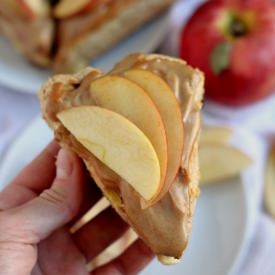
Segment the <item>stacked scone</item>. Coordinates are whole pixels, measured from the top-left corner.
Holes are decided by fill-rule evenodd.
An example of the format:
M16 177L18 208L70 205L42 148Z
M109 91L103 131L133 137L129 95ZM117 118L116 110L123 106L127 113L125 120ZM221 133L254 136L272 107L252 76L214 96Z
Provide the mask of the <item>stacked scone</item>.
M98 56L111 48L124 38L171 6L174 0L0 0L0 29L13 44L20 53L33 63L41 67L51 68L59 72L74 72L84 68L88 64L90 60Z
M51 10L50 1L44 0L0 0L0 26L1 34L4 34L12 43L16 50L31 62L42 67L50 67L52 62L51 57L51 53L54 41L55 30L54 29L54 21L51 16Z
M54 130L55 136L61 145L74 151L83 159L92 177L121 217L132 226L135 231L151 248L163 263L173 263L180 258L187 244L196 199L199 195L198 144L200 128L200 115L204 78L200 72L191 68L183 61L159 55L151 55L133 54L125 58L106 74L94 68L88 68L75 75L56 75L41 88L40 97L43 115L50 127Z

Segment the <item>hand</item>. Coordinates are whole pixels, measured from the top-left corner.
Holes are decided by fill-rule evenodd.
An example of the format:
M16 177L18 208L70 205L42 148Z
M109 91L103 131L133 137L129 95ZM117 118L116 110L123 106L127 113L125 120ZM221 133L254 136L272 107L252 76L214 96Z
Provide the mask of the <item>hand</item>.
M123 234L129 228L114 211L111 207L108 208L74 234L70 234L69 228L89 209L102 197L101 193L94 184L87 182L82 164L75 154L60 148L56 142L52 142L41 154L18 175L0 194L0 274L5 275L26 275L30 274L37 275L89 275L109 275L136 274L152 260L153 254L141 240L135 241L121 256L89 273L86 268L87 263Z

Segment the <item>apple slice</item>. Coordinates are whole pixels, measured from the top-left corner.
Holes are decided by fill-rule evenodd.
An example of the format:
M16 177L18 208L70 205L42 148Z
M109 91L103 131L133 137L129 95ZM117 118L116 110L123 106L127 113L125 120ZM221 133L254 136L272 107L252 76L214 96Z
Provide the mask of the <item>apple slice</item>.
M90 272L94 271L97 267L99 267L108 263L112 260L118 257L138 238L137 234L130 227L123 235L123 236L118 239L110 245L93 259L88 265L87 268Z
M58 2L54 9L54 13L55 17L60 18L60 19L63 18L69 17L80 12L82 10L92 2L94 0L62 0Z
M202 144L199 150L199 155L201 178L201 183L204 184L214 183L215 182L224 180L233 176L237 175L251 164L252 160L245 154L237 149L232 147L228 145L218 144Z
M54 10L54 14L56 18L62 19L73 16L74 15L79 14L82 12L87 12L97 7L98 6L110 1L111 0L62 0L55 6Z
M102 198L91 208L77 221L73 225L70 229L70 232L73 234L77 231L82 227L88 223L94 218L101 212L103 211L111 205L108 199L105 196Z
M127 118L137 126L150 140L157 154L160 163L161 179L160 188L162 189L167 168L167 161L168 157L167 152L167 143L165 131L162 119L158 110L151 99L141 87L135 83L120 76L112 76L108 75L97 79L90 84L90 94L96 105L116 112Z
M275 193L275 147L271 149L271 150L267 161L265 173L265 179L264 198L265 206L268 212L275 218L275 199L274 201Z
M18 5L21 9L21 10L27 18L31 20L35 20L38 17L44 17L49 15L50 13L50 6L48 1L46 0L16 0L18 4Z
M213 127L206 127L202 129L202 131L200 139L200 143L213 143L228 144L229 141L233 134L233 130L230 128L224 127L220 127L217 126Z
M168 159L167 170L164 187L162 190L162 195L165 194L173 182L175 178L179 168L181 162L183 150L184 140L184 131L181 112L180 107L176 98L173 92L164 80L157 75L149 71L144 70L140 69L134 69L125 72L124 75L127 78L133 81L142 87L148 94L153 100L161 115L164 125L166 133L167 139Z
M141 197L148 201L154 197L159 190L160 178L160 168L158 158L152 145L148 138L132 123L124 117L116 113L106 109L94 106L81 106L68 109L57 114L58 118L69 132L88 150L107 166L114 171L124 179L139 193Z

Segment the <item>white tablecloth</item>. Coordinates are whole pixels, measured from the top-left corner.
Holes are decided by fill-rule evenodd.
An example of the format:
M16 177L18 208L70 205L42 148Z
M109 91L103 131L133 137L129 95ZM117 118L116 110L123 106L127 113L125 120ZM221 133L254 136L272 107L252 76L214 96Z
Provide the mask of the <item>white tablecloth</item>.
M6 150L7 150L8 146L12 141L28 123L34 117L39 114L39 105L36 96L23 93L19 93L0 86L0 162L3 155Z
M275 275L275 262L274 258L275 252L275 224L273 220L263 212L261 205L261 193L263 182L263 177L262 176L256 186L247 187L251 200L251 208L250 210L253 214L254 220L250 242L246 250L246 254L240 269L238 275ZM39 113L39 106L36 96L16 92L0 86L0 161L8 147L19 134L22 129ZM275 133L275 96L268 100L251 107L245 108L240 110L222 109L215 105L207 104L205 110L205 118L208 122L233 124L245 128L255 134L263 143L268 142L269 136ZM190 6L184 6L180 4L173 12L173 19L170 27L171 31L162 48L165 53L176 54L177 50L177 36L185 14L189 14L193 7L199 0L190 1ZM258 152L264 158L265 152ZM217 120L217 114L221 117ZM262 165L265 159L261 159ZM262 146L264 151L266 146ZM258 172L262 174L263 170ZM253 161L260 161L256 159Z

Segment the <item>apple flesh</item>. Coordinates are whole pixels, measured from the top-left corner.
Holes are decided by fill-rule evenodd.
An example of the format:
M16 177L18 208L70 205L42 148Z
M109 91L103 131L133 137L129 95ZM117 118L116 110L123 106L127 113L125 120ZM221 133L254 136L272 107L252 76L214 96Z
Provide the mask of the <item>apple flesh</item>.
M137 234L131 228L125 232L123 236L118 239L109 246L94 258L93 259L89 264L88 270L92 271L99 267L108 263L121 255L125 250L128 247L138 238Z
M50 6L48 1L46 0L16 0L17 3L20 8L21 12L30 20L34 20L38 18L39 17L45 17L49 15L50 13Z
M81 106L68 109L57 114L58 118L67 130L89 151L101 161L124 179L139 193L141 197L148 201L154 197L158 191L160 186L160 167L157 155L151 143L142 131L126 118L116 113L106 109L94 106Z
M98 6L103 4L111 0L62 0L55 6L54 10L54 14L56 18L62 19L66 18L83 13L88 12L94 9Z
M193 15L182 32L180 48L180 56L184 59L191 65L200 69L205 73L206 79L206 96L210 99L226 105L239 106L255 102L264 98L272 94L275 90L275 17L275 6L273 2L269 0L245 1L241 0L233 1L223 0L214 0L203 3Z
M167 140L164 125L160 113L151 99L143 89L135 83L122 77L109 75L97 79L90 84L90 94L96 105L120 114L128 119L136 125L150 140L157 154L160 163L161 175L160 186L162 190L167 169L167 161L168 157L167 148Z
M199 158L201 177L201 181L202 185L218 182L229 178L237 175L251 164L251 159L245 154L239 150L228 145L220 144L216 144L201 144L199 151Z
M128 71L124 72L124 76L129 79L133 81L139 85L144 89L154 102L161 115L166 133L167 139L168 160L167 167L167 171L165 179L164 187L162 189L162 194L165 194L169 189L175 178L178 172L182 157L184 141L184 132L181 111L177 100L173 92L166 82L157 75L151 72L146 70L137 69L133 69Z
M233 130L230 128L224 127L220 127L216 126L214 127L207 127L203 128L201 133L200 140L200 144L209 143L211 143L228 144L229 141L233 135Z

